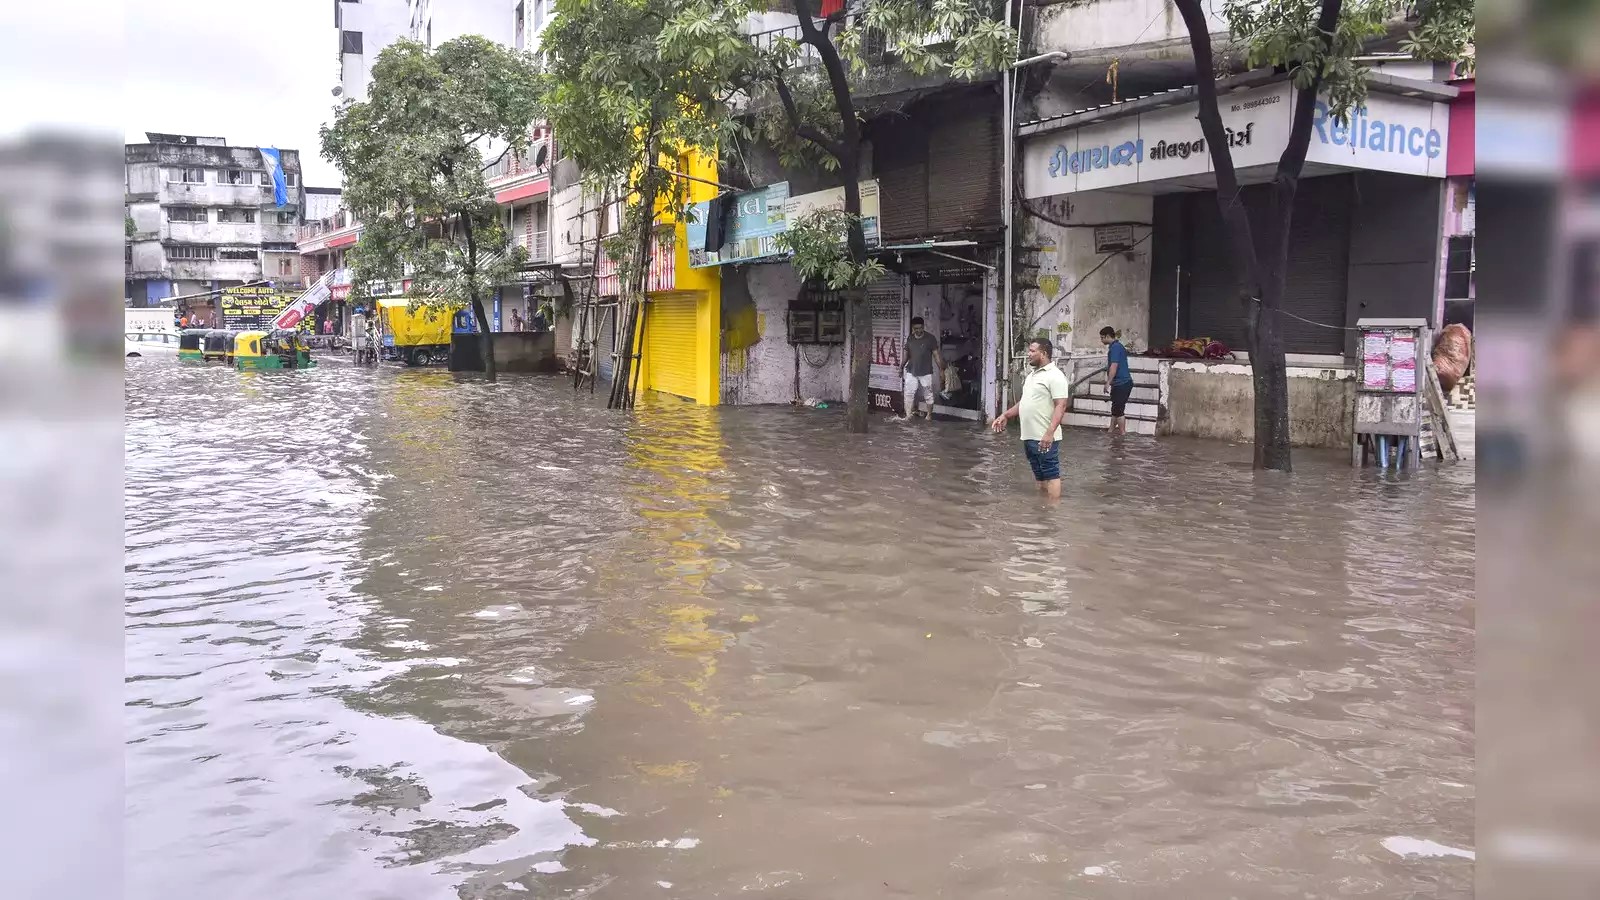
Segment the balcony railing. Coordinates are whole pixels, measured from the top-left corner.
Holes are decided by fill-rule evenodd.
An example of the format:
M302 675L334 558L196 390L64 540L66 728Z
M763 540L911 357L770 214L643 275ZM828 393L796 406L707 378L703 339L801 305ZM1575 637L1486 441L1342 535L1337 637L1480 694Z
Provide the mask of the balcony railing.
M550 167L550 156L548 144L539 143L531 146L519 154L505 153L485 168L483 174L486 181L493 181L528 174L542 174L548 172Z
M799 43L796 61L799 65L820 64L820 59L815 48L808 44L799 44L802 35L799 24L747 34L747 39L760 50L771 51L783 40ZM874 29L866 33L862 48L864 58L870 63L881 64L887 61L890 56L885 36L882 32ZM920 42L924 46L932 46L950 42L952 38L946 32L937 32L924 37Z
M550 235L548 231L537 231L517 241L527 252L528 261L534 263L546 263L550 261Z
M330 233L342 230L358 223L354 219L347 210L342 210L333 216L309 222L298 229L297 240L302 243Z

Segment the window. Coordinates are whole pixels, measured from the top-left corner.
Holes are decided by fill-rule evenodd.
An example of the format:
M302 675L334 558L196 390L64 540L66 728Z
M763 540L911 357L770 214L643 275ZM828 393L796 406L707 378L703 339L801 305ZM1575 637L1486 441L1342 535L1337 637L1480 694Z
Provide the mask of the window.
M224 249L220 251L219 258L223 260L234 261L255 261L259 258L256 250L250 249L234 248L236 249Z
M167 257L172 260L213 260L215 256L215 248L207 246L175 245L167 247Z
M519 50L526 49L525 32L525 6L523 2L518 2L515 7L514 18L514 47Z
M174 168L169 171L169 182L180 183L193 183L197 184L205 182L205 170L201 168Z
M297 187L298 178L297 174L292 172L285 172L285 182L287 187L292 188ZM264 177L263 184L272 184L270 173Z
M254 184L253 173L240 170L219 170L218 175L218 183L233 185L245 185Z
M341 31L341 53L358 55L363 54L363 36L361 32L351 31Z
M292 212L276 212L276 223L280 225L292 225L296 223L296 214Z
M208 214L206 209L202 207L174 206L167 209L169 222L204 223L208 221Z
M251 224L256 223L256 211L252 209L224 208L218 210L218 223Z
M533 10L532 29L536 36L541 29L544 22L546 5L545 0L533 0L532 12Z
M293 276L293 260L289 258L280 258L278 268L278 274L281 276Z

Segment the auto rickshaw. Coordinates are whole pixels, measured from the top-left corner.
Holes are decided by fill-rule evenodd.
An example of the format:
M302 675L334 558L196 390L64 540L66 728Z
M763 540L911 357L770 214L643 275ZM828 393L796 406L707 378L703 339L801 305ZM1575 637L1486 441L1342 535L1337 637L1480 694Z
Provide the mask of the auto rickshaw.
M178 357L181 362L202 362L204 358L204 339L208 332L203 329L187 329L180 332Z
M271 331L244 331L237 334L234 345L234 364L238 370L257 369L303 369L315 365L310 355L310 349L304 338L298 331L291 329L279 329Z
M202 346L202 359L207 362L218 362L231 363L233 359L236 333L220 329L205 330Z

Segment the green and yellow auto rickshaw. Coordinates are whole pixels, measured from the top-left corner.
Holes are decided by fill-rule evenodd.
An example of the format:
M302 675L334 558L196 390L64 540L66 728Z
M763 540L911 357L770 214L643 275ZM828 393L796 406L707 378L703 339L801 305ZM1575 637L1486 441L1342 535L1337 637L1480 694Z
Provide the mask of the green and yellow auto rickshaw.
M235 367L240 370L281 369L302 369L312 367L315 362L311 359L309 346L300 332L292 329L278 329L270 331L245 331L237 333L233 345L233 358Z
M198 363L204 360L204 350L205 338L208 333L206 329L187 329L180 332L179 339L178 357L181 362L189 362Z
M214 362L231 363L233 358L236 333L231 331L220 329L212 329L204 332L202 347L202 359L206 362Z

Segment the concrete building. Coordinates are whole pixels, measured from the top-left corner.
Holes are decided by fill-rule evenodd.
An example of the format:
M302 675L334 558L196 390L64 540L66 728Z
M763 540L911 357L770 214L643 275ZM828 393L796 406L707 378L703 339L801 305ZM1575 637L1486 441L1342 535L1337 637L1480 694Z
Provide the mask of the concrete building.
M407 0L409 36L430 48L466 34L478 34L503 45L514 46L515 30L515 3L510 0Z
M305 199L306 205L303 217L304 222L310 223L336 215L342 207L342 192L340 188L309 187L305 188Z
M339 76L333 92L335 97L357 101L365 100L371 79L371 69L381 51L396 40L411 35L411 4L406 0L335 0L335 25L339 46Z
M131 226L127 239L126 290L133 305L153 305L168 297L196 294L266 278L297 285L301 274L295 240L305 203L298 150L280 150L289 196L287 205L274 204L274 188L258 148L228 146L224 138L147 133L148 143L125 145L125 202Z

